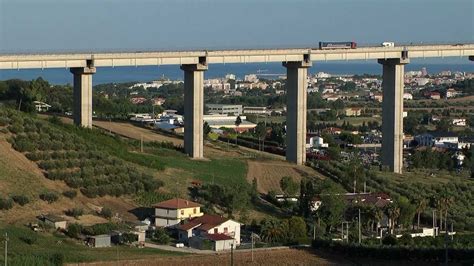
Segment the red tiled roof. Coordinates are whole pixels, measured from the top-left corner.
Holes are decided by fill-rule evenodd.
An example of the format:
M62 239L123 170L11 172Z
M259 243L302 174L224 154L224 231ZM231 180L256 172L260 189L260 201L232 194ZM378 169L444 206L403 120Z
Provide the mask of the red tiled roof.
M202 206L199 204L188 200L177 198L173 198L175 199L172 199L165 201L159 203L154 206L155 208L172 209L191 208L198 207Z
M227 240L231 240L235 239L227 235L220 233L216 233L218 234L209 234L204 237L206 238L213 241Z
M199 225L198 229L200 230L204 230L206 231L223 223L229 220L230 219L226 218L216 215L205 214L202 216L189 219L187 223L178 226L178 229L183 230L188 230L195 227Z

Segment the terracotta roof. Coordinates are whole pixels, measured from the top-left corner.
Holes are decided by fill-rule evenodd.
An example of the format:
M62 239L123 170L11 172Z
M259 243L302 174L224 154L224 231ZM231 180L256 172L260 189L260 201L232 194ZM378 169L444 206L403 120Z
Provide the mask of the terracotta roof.
M199 226L197 229L206 231L211 229L231 219L226 218L216 215L205 214L202 216L189 219L187 223L178 226L178 229L183 230L188 230L196 227Z
M235 239L227 235L220 233L216 234L209 234L204 237L206 238L213 241L227 240L231 240Z
M196 207L200 207L201 205L197 203L188 200L177 198L173 198L175 199L172 199L165 201L159 203L154 206L155 208L172 209L192 208Z

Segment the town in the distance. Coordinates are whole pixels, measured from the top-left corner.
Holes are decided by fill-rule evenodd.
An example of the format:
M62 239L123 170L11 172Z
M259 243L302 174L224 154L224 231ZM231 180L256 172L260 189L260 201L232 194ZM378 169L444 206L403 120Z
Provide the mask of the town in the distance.
M43 243L54 243L78 251L80 262L116 245L122 257L141 258L140 248L160 251L164 257L191 254L220 254L217 260L209 259L208 263L228 263L229 251L242 250L236 258L242 262L251 260L248 252L256 252L252 260L267 253L277 259L281 256L312 263L345 262L322 253L315 257L305 252L310 243L316 249L331 253L330 242L339 247L352 247L361 243L375 252L380 247L400 248L418 245L444 249L446 242L454 248L473 244L469 240L474 229L472 187L474 171L474 73L447 71L432 74L424 67L418 71L407 71L404 76L403 147L403 174L396 174L381 165L382 76L373 74L353 75L338 75L322 72L307 75L307 99L306 166L298 166L284 161L286 145L286 76L263 70L241 77L231 74L203 81L205 100L203 126L206 160L191 160L182 154L184 126L183 80L170 80L163 76L154 81L98 84L93 87L93 129L80 129L70 125L73 114L72 89L71 85L52 85L40 78L29 81L13 80L0 81L1 115L0 121L2 149L0 165L5 170L0 184L9 184L1 195L0 203L11 241L16 235L27 248ZM69 253L55 253L49 260L74 261ZM412 252L416 259L430 259L433 254ZM116 260L115 250L99 260ZM29 173L12 172L19 167L29 167ZM297 248L297 250L273 250L276 246ZM8 176L15 176L19 181L8 183ZM188 263L188 258L182 257L176 263Z

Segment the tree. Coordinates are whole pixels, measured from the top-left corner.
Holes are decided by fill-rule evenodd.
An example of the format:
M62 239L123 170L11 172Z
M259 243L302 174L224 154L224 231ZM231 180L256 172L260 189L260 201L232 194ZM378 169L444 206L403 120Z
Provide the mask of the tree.
M272 243L280 242L285 240L286 239L286 235L288 231L288 224L274 218L270 218L272 219L266 219L262 220L261 225L261 230L260 235L264 241L266 241Z
M416 207L417 219L417 229L421 228L420 227L420 217L421 213L423 213L427 206L428 202L428 200L427 199L423 197L420 197L415 200Z
M211 128L207 122L204 122L203 127L203 132L206 137L211 131Z
M298 184L295 182L294 182L292 178L288 176L284 176L280 181L280 187L287 197L288 196L293 196L297 194L298 190Z
M412 204L411 203L406 197L400 197L398 201L398 205L400 209L399 222L404 228L408 228L409 226L413 224L413 219L415 215L416 211L416 206Z
M392 203L385 208L385 212L389 219L389 228L390 234L392 234L394 233L395 225L397 220L400 215L400 208L394 203Z
M235 126L237 127L241 126L239 125L242 124L242 120L240 116L241 115L237 116L236 120L235 121Z
M164 228L158 227L153 233L152 237L152 241L159 243L157 244L161 244L165 245L168 244L171 240L171 238Z
M333 227L334 227L341 223L346 209L346 202L342 195L329 194L321 196L322 203L318 210L320 216L326 224L326 232L331 232Z
M290 240L295 240L299 238L305 237L307 234L306 224L303 218L302 217L292 216L288 221L288 225L289 229L288 236Z

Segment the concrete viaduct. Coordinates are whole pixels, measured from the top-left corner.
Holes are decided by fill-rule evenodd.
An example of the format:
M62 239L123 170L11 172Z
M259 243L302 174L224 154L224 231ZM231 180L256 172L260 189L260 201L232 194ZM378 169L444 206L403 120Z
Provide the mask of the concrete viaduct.
M410 58L464 57L474 61L474 44L455 44L451 45L417 45L386 47L364 47L353 49L337 49L323 50L315 48L286 49L185 51L137 52L72 53L32 54L0 54L0 69L69 68L74 77L74 123L84 127L92 127L92 76L96 71L96 67L180 65L184 73L185 131L184 141L185 151L192 158L203 158L203 152L203 74L210 64L282 62L287 71L287 144L286 159L297 164L304 164L306 160L305 143L307 107L307 71L312 65L313 61L377 60L383 67L382 140L382 164L389 167L394 173L402 173L403 159L403 111L404 65L409 63Z

